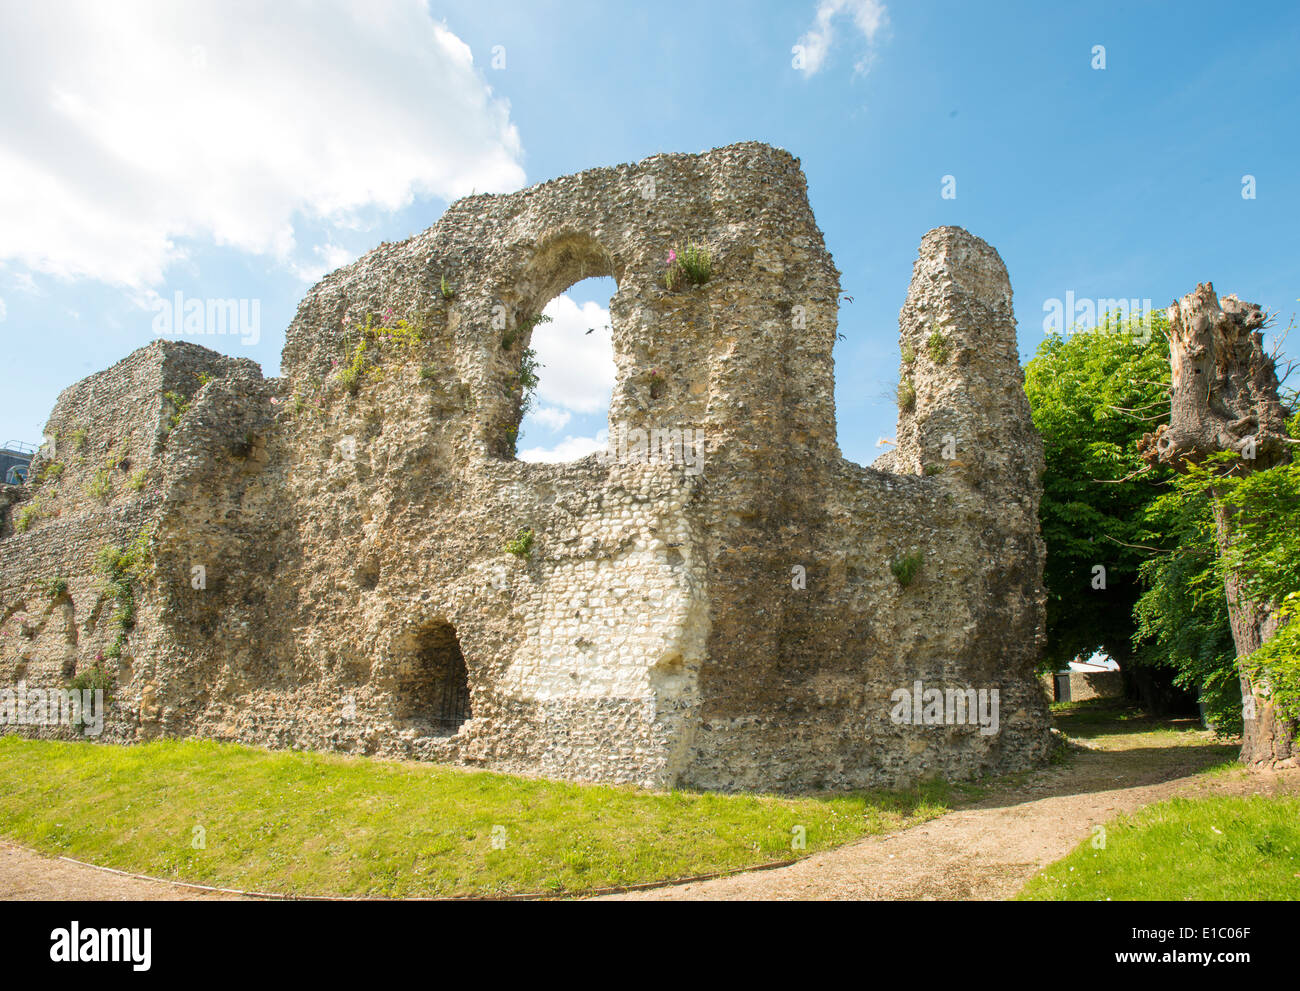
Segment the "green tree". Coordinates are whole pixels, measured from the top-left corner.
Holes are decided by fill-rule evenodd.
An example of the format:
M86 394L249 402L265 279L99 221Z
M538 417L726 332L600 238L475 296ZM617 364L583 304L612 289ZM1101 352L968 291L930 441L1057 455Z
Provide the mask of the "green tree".
M1258 649L1241 659L1240 665L1252 684L1264 684L1265 694L1292 725L1300 725L1300 462L1294 461L1242 476L1233 473L1235 459L1227 455L1209 460L1179 480L1179 495L1190 502L1197 499L1208 501L1208 491L1218 495L1219 511L1233 520L1233 535L1216 560L1215 580L1221 584L1229 574L1237 578L1243 597L1271 606L1275 613L1272 636ZM1300 417L1293 416L1287 428L1293 440L1300 438Z
M1047 549L1047 662L1054 667L1101 650L1125 665L1134 658L1134 609L1141 595L1140 568L1150 555L1146 509L1162 492L1157 474L1145 468L1137 443L1168 410L1169 363L1164 314L1154 314L1145 330L1137 318L1124 323L1109 316L1097 330L1049 336L1026 367L1025 386L1036 425L1044 439L1046 462L1040 518Z
M1213 507L1207 492L1179 488L1162 494L1145 507L1146 540L1168 549L1152 553L1139 567L1143 588L1135 608L1135 662L1144 667L1173 669L1175 686L1197 693L1209 723L1226 736L1242 731L1241 690L1218 553Z
M1146 587L1137 605L1139 661L1152 666L1171 666L1178 672L1174 683L1199 691L1210 721L1223 733L1238 733L1243 729L1240 673L1243 666L1253 682L1261 678L1270 685L1271 696L1287 719L1300 720L1300 573L1300 464L1290 463L1242 476L1235 473L1237 459L1229 454L1215 455L1172 480L1172 489L1147 507L1146 516L1151 538L1169 544L1169 551L1151 556L1140 568ZM1229 574L1237 576L1245 596L1277 608L1278 632L1239 664L1223 588ZM1236 523L1230 544L1220 548L1217 520L1226 512Z
M1242 730L1241 666L1268 681L1276 704L1292 719L1300 718L1300 467L1295 462L1241 476L1230 457L1213 457L1179 475L1160 465L1149 468L1137 447L1144 434L1169 421L1169 349L1166 317L1157 314L1147 337L1133 324L1107 320L1100 330L1047 338L1026 368L1026 391L1045 446L1046 464L1040 519L1048 552L1046 569L1048 645L1046 661L1054 667L1101 649L1129 669L1165 669L1177 686L1197 693L1212 723L1225 734ZM1278 606L1280 632L1239 666L1224 588L1226 575L1235 574L1245 596ZM1235 521L1234 539L1222 548L1218 526L1226 513ZM1293 414L1288 430L1293 438L1300 437L1300 414ZM1105 589L1095 588L1097 565L1105 567Z
M1286 466L1293 462L1286 420L1295 414L1282 399L1275 358L1263 349L1263 332L1269 317L1261 306L1230 296L1219 298L1210 282L1203 282L1168 308L1172 375L1169 421L1141 440L1140 451L1151 467L1178 470L1190 485L1178 487L1194 495L1204 491L1211 500L1230 625L1240 669L1243 703L1242 762L1254 765L1292 759L1300 725L1286 714L1271 671L1256 669L1250 659L1272 640L1281 626L1288 589L1295 588L1297 547L1282 535L1296 520ZM1266 476L1262 482L1250 481L1257 474Z

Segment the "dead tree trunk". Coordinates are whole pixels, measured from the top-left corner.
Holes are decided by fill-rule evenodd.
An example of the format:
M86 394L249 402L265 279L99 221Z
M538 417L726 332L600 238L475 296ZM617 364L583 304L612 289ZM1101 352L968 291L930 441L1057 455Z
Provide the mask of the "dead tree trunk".
M1230 470L1236 475L1266 469L1289 460L1290 452L1273 360L1262 351L1262 308L1230 296L1218 299L1211 284L1204 283L1169 308L1171 379L1171 421L1144 437L1139 447L1149 464L1161 463L1180 469L1217 452L1235 452L1239 457ZM1241 668L1244 728L1240 761L1253 765L1291 758L1297 725L1279 715L1272 702L1270 688L1264 679L1253 679ZM1278 618L1272 604L1248 600L1236 576L1227 576L1225 593L1238 661L1255 651L1277 631ZM1236 524L1230 514L1220 506L1214 516L1221 549L1231 541Z

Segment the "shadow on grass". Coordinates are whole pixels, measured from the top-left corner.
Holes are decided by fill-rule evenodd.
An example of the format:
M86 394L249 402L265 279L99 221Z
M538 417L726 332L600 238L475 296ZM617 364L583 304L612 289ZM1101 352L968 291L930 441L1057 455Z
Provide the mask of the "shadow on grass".
M1123 700L1108 699L1052 705L1053 721L1071 740L1098 744L1092 747L1075 745L1050 764L1034 770L952 784L954 808L986 809L1009 808L1042 799L1091 794L1123 788L1152 786L1193 775L1234 767L1239 747L1231 738L1214 739L1193 718L1154 717Z
M952 785L959 797L952 807L986 809L1012 807L1043 799L1098 793L1123 788L1151 786L1226 767L1235 761L1237 747L1213 744L1197 745L1178 744L1166 747L1144 746L1112 751L1077 751L1060 764L1034 771Z
M1196 717L1168 717L1152 716L1139 708L1122 700L1101 699L1078 703L1058 703L1051 706L1054 725L1071 737L1090 738L1097 736L1131 734L1156 731L1197 732L1204 730Z

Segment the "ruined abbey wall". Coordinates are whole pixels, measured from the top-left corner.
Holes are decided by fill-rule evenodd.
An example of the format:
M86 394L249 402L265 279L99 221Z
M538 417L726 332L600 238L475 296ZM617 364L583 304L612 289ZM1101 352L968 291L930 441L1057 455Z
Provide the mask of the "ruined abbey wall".
M0 683L54 686L98 663L116 681L106 740L195 735L282 747L326 749L656 787L793 790L902 784L927 774L956 777L1031 766L1048 748L1047 712L1033 673L1043 629L1042 546L1036 519L1042 452L1020 381L1009 278L994 249L956 227L927 233L900 318L903 365L897 449L870 468L842 460L836 441L832 359L840 281L811 212L799 162L782 151L754 143L582 172L511 194L458 200L432 229L328 275L303 301L287 336L280 379L263 379L257 366L184 343L159 341L61 394L28 487L6 491L0 562ZM617 279L611 310L617 379L609 415L611 433L681 429L702 432L702 472L677 460L589 457L567 465L522 464L513 457L533 319L554 296L591 275ZM915 685L999 691L997 732L972 725L900 723L893 694ZM97 552L134 541L149 552L133 591L134 625L123 633ZM691 241L709 246L714 273L703 286L666 288L665 255ZM505 550L522 529L534 534L526 554Z

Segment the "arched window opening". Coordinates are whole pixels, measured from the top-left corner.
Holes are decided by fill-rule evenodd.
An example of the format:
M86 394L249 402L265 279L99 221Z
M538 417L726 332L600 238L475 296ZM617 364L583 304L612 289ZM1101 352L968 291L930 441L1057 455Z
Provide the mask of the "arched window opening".
M548 302L532 330L531 344L523 356L526 391L516 447L520 461L540 463L563 463L575 461L605 447L608 427L608 415L616 373L612 340L611 300L618 287L613 277L585 278Z

